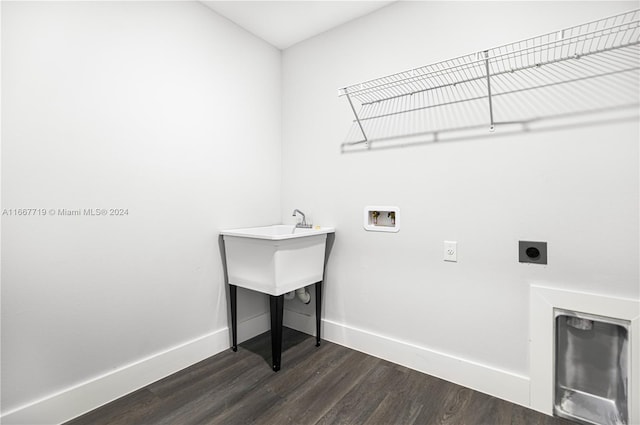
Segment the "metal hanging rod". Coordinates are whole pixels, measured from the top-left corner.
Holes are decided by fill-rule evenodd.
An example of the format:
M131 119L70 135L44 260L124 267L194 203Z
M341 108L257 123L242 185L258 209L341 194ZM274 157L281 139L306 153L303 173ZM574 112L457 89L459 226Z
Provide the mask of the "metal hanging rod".
M630 21L637 21L639 17L635 16L629 17L630 14L637 14L640 10L631 11L611 16L607 18L591 21L586 23L570 27L541 36L525 39L502 46L505 47L519 45L544 38L546 36L554 36L560 33L561 35L578 32L584 28L588 28L593 25L598 25L609 20L623 20L629 18ZM448 63L455 60L454 58L419 68L415 68L395 74L393 75L404 75L412 73L417 70L429 67L436 67L439 65ZM353 87L368 85L382 79L378 78L369 80L343 88L343 90ZM456 59L460 59L467 57L468 56L462 56Z
M640 70L640 65L627 67L618 65L624 65L615 59L608 64L603 61L597 63L591 62L592 70L597 72L590 74L580 73L580 69L570 64L566 64L563 69L564 74L539 75L538 81L533 81L529 84L525 84L521 74L515 74L511 80L521 78L521 84L508 90L501 91L492 95L493 97L506 95L528 90L533 90L539 88L562 84L568 79L575 82L576 81L606 76L614 74ZM390 112L385 115L369 116L371 115L359 116L359 121L361 122L382 117L425 109L473 100L484 99L488 97L488 93L481 93L472 97L456 99L454 100L449 99L439 103L416 107L405 111ZM474 78L456 83L456 85L486 80L489 76L494 79L504 74L512 74L507 71L502 71L479 77ZM640 53L640 45L635 45L636 49L635 55L637 58ZM452 84L447 84L425 90L441 89ZM376 103L381 101L362 104L365 106ZM522 71L527 68L522 68L517 71ZM350 100L351 107L355 110L351 101ZM403 97L404 95L394 97L396 98ZM546 65L554 62L544 63ZM391 100L392 98L384 100Z
M493 67L501 69L491 72L484 73L480 75L476 73L468 72L462 78L452 81L445 81L439 84L412 91L408 93L403 93L379 99L363 102L362 105L384 101L403 96L412 95L423 91L441 88L448 86L454 86L478 80L486 80L489 73L493 76L520 71L530 68L543 66L563 61L567 61L584 58L591 55L603 53L612 50L616 50L625 47L636 46L640 43L638 41L628 44L599 50L572 56L538 62L531 64L511 68L496 66L495 63L500 57L487 57L473 64L481 67L487 65L487 63L493 63ZM425 74L425 78L431 77L436 83L447 74L440 72L431 72L428 76ZM361 98L363 94L357 92L345 92L339 96L348 95L352 97L359 94ZM447 70L452 71L460 67L452 67ZM455 76L455 73L451 73L447 76ZM417 83L417 79L412 82ZM492 60L492 62L487 61Z
M529 44L549 36L557 36L568 30L559 31L542 36L472 54L403 72L343 88L341 96L348 94L354 97L394 87L398 88L410 83L441 76L455 76L457 72L461 72L484 66L485 62L484 52L488 52L492 61L523 58L521 63L507 70L513 71L556 61L574 59L584 56L631 45L638 44L640 22L638 18L640 9L620 16L634 15L635 20L627 23L586 33L524 47L513 50L508 50L509 48L522 43ZM553 59L549 59L538 61L529 61L535 53L551 53L558 49L562 50L565 46L571 48L571 53L562 55ZM616 43L616 35L626 35ZM578 52L578 42L582 42L583 48ZM604 41L605 47L598 47L603 43L604 37L610 39ZM403 95L414 93L410 90ZM587 44L590 39L591 43Z
M628 90L628 82L637 80L640 67L640 13L639 9L471 54L352 85L340 89L339 95L347 98L355 117L354 122L362 140L348 140L349 144L393 137L390 127L413 127L412 120L419 121L422 129L430 127L421 113L428 111L429 120L446 122L447 132L456 126L447 115L452 113L451 108L465 108L476 117L479 102L484 102L486 122L492 131L495 124L506 121L500 118L502 105L496 105L493 99L514 97L536 90L544 91L547 97L564 83L584 90L586 82L608 79ZM477 127L477 123L460 122L459 128ZM395 115L408 114L401 126ZM523 105L516 105L527 116ZM359 111L354 104L354 100L360 104ZM448 110L438 112L437 107ZM396 136L404 136L400 130Z

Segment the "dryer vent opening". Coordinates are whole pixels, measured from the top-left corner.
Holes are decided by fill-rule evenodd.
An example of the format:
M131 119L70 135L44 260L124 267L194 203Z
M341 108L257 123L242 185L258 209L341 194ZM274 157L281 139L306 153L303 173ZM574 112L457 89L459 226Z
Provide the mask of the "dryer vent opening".
M629 413L628 409L630 348L629 339L629 322L616 319L556 309L555 314L556 341L555 360L555 382L554 413L559 416L588 424L617 425L629 424Z

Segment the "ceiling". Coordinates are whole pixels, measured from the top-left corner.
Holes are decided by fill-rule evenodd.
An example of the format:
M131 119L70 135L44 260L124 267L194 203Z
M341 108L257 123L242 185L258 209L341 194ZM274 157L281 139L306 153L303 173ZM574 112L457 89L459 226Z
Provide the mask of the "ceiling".
M394 1L201 1L208 7L279 49L285 49L297 43L388 5Z

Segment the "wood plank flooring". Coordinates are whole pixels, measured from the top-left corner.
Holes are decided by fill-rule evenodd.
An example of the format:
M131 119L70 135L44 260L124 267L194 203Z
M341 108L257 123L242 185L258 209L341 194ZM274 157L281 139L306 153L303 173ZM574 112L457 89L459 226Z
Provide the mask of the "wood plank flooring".
M282 371L274 373L271 369L269 332L239 345L238 352L226 351L203 361L71 421L67 425L153 425L228 424L319 425L342 424L391 425L399 424L442 425L568 425L573 422L547 416L507 402L326 341L317 349L314 337L286 328L283 338Z

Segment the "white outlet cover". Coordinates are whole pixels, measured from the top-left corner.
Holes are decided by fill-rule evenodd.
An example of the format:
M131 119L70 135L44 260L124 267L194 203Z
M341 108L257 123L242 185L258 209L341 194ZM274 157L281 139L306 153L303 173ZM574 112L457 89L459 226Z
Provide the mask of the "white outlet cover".
M444 241L444 250L443 257L444 261L453 262L457 262L457 241Z

